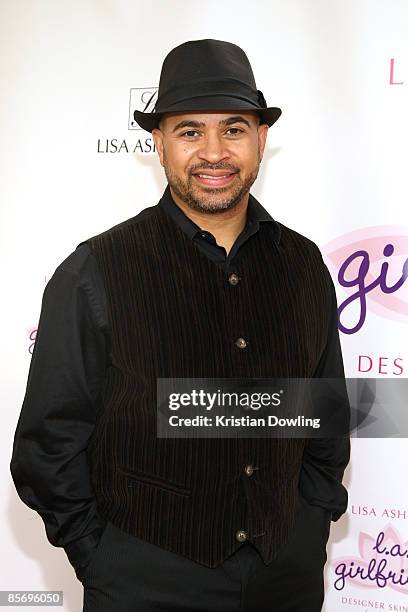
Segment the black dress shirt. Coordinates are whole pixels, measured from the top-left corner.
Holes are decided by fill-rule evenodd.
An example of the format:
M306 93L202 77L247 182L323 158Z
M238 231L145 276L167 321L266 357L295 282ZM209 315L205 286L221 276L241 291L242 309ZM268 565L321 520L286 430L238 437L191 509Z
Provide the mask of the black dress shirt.
M99 516L91 486L86 451L96 418L96 409L110 355L110 335L104 286L89 245L83 242L57 268L44 289L40 318L28 376L27 387L15 436L11 466L11 471L17 492L26 505L38 512L44 521L47 537L51 544L64 547L72 565L86 564L91 557L106 522ZM238 264L248 241L255 238L266 222L274 226L274 239L279 242L281 227L260 203L250 194L245 228L237 238L228 255L224 247L218 245L213 235L197 226L175 203L167 186L159 204L179 225L207 257L223 267L226 275L240 270ZM337 325L337 306L334 285L330 278L332 290L331 325L328 342L314 376L320 377L344 377L344 372ZM324 461L325 448L316 441L313 454L305 455L305 474L303 494L308 499L308 487L313 498L313 491L325 486L324 471L319 464L319 451ZM339 493L339 508L344 502L344 496ZM331 516L336 521L341 514Z

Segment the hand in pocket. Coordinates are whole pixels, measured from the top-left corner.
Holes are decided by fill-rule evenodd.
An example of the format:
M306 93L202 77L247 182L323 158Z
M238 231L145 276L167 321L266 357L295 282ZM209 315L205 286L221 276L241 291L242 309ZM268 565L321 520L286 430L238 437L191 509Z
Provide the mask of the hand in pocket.
M108 530L111 523L107 522L103 531L100 537L97 545L93 552L91 559L86 565L75 568L75 572L78 579L83 583L94 570L96 568L96 564L99 558L103 552L103 548Z

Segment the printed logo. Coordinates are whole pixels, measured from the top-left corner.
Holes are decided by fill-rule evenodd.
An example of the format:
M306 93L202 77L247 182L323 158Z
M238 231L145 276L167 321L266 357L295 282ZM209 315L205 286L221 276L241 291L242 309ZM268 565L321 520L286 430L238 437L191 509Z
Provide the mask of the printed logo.
M329 267L340 286L349 294L347 298L338 302L339 330L346 334L354 334L362 328L366 319L368 309L382 317L397 321L408 323L408 296L406 280L408 276L408 230L399 226L376 226L347 233L330 242L322 249Z
M37 327L36 327L29 330L29 339L31 343L29 346L28 350L31 355L33 354L34 346L36 338L37 332Z
M130 88L129 119L128 118L129 129L142 130L142 129L134 119L134 111L136 110L148 113L154 111L154 107L157 99L158 87L147 87L143 88Z
M408 541L403 542L398 532L391 524L387 524L383 530L379 532L375 538L364 532L359 533L359 549L360 557L347 556L332 560L330 564L334 569L335 577L334 586L337 591L343 590L347 583L368 588L389 588L408 595Z

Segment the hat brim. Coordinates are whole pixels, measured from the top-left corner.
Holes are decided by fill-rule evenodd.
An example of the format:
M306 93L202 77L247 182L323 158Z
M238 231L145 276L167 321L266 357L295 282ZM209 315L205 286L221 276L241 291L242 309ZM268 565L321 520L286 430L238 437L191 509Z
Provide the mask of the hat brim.
M233 112L243 110L250 110L258 112L261 118L261 123L266 123L270 127L277 121L282 113L281 109L277 107L258 108L244 102L241 104L235 100L233 105L231 105L231 100L222 100L219 98L218 100L206 101L204 109L201 100L193 100L189 101L188 108L181 108L176 105L170 109L165 109L159 112L146 113L141 111L135 110L133 115L134 119L141 128L149 132L158 127L158 125L163 115L167 113L184 113L200 111L205 112L210 110L229 111Z

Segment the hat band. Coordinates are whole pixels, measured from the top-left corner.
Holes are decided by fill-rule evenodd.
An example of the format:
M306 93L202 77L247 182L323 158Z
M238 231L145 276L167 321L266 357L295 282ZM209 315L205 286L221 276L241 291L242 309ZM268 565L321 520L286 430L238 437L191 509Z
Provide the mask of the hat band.
M202 97L214 97L218 96L229 97L247 102L255 108L259 108L260 102L257 90L246 83L237 79L226 77L221 80L207 79L197 79L168 89L157 99L154 112L161 112L165 109L169 109L177 105L181 102ZM191 86L194 85L193 94Z
M174 107L178 108L181 103L190 100L203 98L207 99L211 97L213 98L218 97L228 98L232 100L239 100L247 102L250 106L257 110L261 110L260 106L253 101L248 98L243 96L233 95L226 93L218 93L216 94L207 94L204 96L199 94L194 96L190 96L186 98L179 99L175 102L163 108L161 106L160 108L156 107L154 108L153 112L156 113L170 112ZM185 108L180 110L186 110Z

